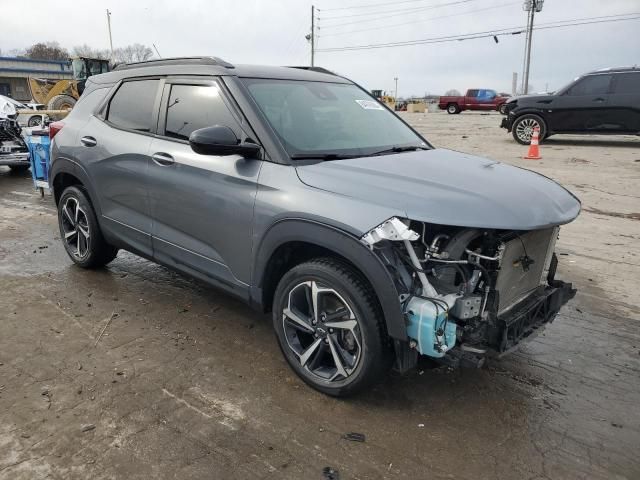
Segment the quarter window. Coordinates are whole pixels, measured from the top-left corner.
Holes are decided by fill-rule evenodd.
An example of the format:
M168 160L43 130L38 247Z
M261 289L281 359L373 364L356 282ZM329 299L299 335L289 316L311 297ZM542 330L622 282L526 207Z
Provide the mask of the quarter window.
M119 127L144 132L151 132L154 107L159 80L139 80L124 82L115 94L110 103L107 118L108 121Z
M609 92L609 88L612 76L607 74L600 74L596 75L590 75L582 78L568 90L567 94L573 96L582 96L606 94Z
M640 94L640 73L621 73L616 75L615 82L614 93L619 94Z
M218 125L228 126L234 130L239 137L240 131L237 122L222 99L222 93L217 85L188 85L172 84L167 106L166 117L165 135L174 138L188 140L190 134L197 129Z

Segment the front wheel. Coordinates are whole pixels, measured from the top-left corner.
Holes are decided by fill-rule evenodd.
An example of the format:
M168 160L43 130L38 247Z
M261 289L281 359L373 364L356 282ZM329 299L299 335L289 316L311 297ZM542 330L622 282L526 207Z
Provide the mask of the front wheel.
M539 127L539 139L542 140L547 136L547 130L545 122L540 116L533 114L526 114L519 117L513 122L512 131L513 138L519 143L523 145L529 145L535 128Z
M83 190L76 186L70 186L64 190L58 204L58 217L60 234L65 248L70 258L79 266L85 268L97 268L105 265L116 257L118 249L108 244L103 237L93 208L88 198Z
M356 393L383 378L391 366L391 356L381 310L371 288L361 275L347 264L331 258L321 258L298 265L285 274L279 283L275 293L273 313L274 326L281 350L290 366L307 384L326 394L334 396L346 396Z
M506 103L502 103L498 108L499 113L505 115L506 113Z
M29 163L25 165L13 165L9 166L10 170L14 173L22 173L27 171L30 167Z

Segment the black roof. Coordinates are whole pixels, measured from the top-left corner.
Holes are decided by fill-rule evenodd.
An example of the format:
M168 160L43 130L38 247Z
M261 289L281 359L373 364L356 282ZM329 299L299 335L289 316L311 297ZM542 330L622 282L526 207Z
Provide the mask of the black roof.
M614 73L620 73L636 71L640 71L640 67L636 65L632 66L622 67L613 67L601 69L593 71L587 73L587 75L591 74Z
M350 83L350 81L333 73L321 67L293 67L246 65L235 65L216 57L180 57L159 59L120 65L111 72L90 77L91 82L101 84L114 83L124 78L129 78L141 76L170 75L210 75L233 76L252 78L266 78L315 81L341 83Z

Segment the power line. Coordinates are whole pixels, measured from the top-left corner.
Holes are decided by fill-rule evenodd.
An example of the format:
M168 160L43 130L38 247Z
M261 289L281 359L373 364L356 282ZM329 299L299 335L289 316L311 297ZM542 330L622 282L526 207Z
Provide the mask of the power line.
M344 7L333 8L327 9L322 9L322 11L334 11L354 9L363 8L369 8L383 6L389 6L391 3L395 5L399 4L414 3L428 1L432 0L404 0L402 1L387 2L372 4L360 5Z
M428 22L434 20L462 16L483 11L500 8L507 6L518 4L521 4L521 1L515 1L483 8L466 11L452 14L444 15L405 22L388 25L385 25L350 31L325 34L322 35L325 37L329 36L329 37L346 35L368 31L390 28L412 24Z
M346 51L374 49L407 46L426 44L469 40L483 38L490 38L494 36L516 35L524 33L526 27L513 27L467 34L455 35L397 42L391 42L383 43L321 49L317 51L327 52ZM593 24L614 22L640 19L640 12L616 15L585 18L552 22L534 27L535 30L542 30L576 26ZM626 18L611 18L613 17L628 17Z
M477 0L458 0L456 1L423 7L411 11L405 10L399 13L379 12L375 12L376 15L384 15L379 17L368 19L352 20L352 21L335 24L331 24L321 27L324 28L332 28L341 26L386 20L392 17L402 16L408 14L415 14L420 12L449 6L462 4ZM329 19L321 17L319 18L324 22Z
M377 15L384 15L392 13L414 13L423 10L427 10L443 6L454 5L462 3L466 3L477 0L458 0L456 1L450 2L442 4L430 5L418 7L413 7L388 10L383 10L372 12L351 14L326 17L321 17L322 20L330 20L348 18L368 16Z

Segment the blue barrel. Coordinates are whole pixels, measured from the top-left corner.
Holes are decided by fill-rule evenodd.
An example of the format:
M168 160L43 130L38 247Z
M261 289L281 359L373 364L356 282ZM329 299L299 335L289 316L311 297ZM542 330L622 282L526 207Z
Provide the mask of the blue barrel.
M29 150L32 176L35 188L40 190L44 194L44 189L48 189L49 185L48 181L50 158L50 140L48 134L36 134L35 132L25 138Z

